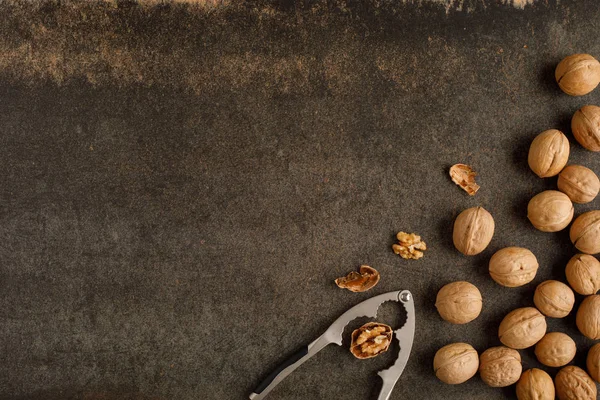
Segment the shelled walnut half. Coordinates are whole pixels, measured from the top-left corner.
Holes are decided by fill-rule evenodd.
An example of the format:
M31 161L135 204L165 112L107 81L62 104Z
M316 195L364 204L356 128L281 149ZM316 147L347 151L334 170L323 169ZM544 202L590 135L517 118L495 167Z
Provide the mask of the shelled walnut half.
M378 271L367 265L360 265L359 272L353 271L344 277L341 277L335 280L336 285L341 288L347 289L353 292L364 292L374 287L380 281L380 275Z
M453 182L466 191L469 195L474 196L481 187L476 183L475 178L477 174L470 166L463 164L454 164L450 169L449 174Z
M391 327L385 324L374 322L370 322L353 331L350 350L355 357L361 359L365 359L374 357L388 350L391 342L393 332Z
M425 241L422 241L420 236L413 233L409 234L405 232L399 232L396 236L399 243L397 244L393 244L392 247L394 253L405 259L419 259L423 257L423 251L427 249Z

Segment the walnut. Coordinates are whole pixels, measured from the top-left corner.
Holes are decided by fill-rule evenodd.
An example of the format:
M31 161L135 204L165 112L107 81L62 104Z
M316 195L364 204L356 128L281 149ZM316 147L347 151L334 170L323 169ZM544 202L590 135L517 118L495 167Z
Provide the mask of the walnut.
M571 258L566 267L565 271L567 280L573 289L578 293L582 295L589 295L594 294L600 290L600 262L593 256L586 254L577 254Z
M592 295L585 298L580 305L576 315L576 324L580 332L587 337L593 340L597 340L600 339L600 295Z
M492 215L482 207L473 207L465 210L460 213L454 222L453 235L453 242L456 248L462 253L466 255L475 255L481 253L488 245L493 237L495 225Z
M436 376L443 382L449 384L459 384L465 382L476 374L479 366L479 360L477 352L472 346L466 343L453 343L440 348L435 355L433 365Z
M551 190L546 190L536 195L529 201L527 209L527 217L535 228L544 232L556 232L566 228L573 218L574 210L573 204L567 195L559 191Z
M600 383L600 342L591 347L588 353L586 361L587 370L592 379Z
M586 212L578 216L573 223L570 229L570 238L572 242L579 251L589 254L595 254L600 252L600 210L595 210Z
M585 148L591 151L600 151L600 107L592 105L586 105L576 111L571 120L571 130L576 140Z
M367 265L361 265L359 271L359 272L352 271L347 276L336 279L335 282L338 287L347 289L353 292L364 292L374 287L380 281L380 275L378 271Z
M545 371L535 368L526 371L522 374L516 386L516 393L518 400L555 400L555 388L552 379Z
M570 149L569 143L567 138L560 130L552 129L541 133L532 141L528 155L528 163L533 172L537 175L542 178L552 177L560 173L567 163L569 155Z
M583 204L591 202L597 196L600 189L600 181L596 174L590 169L580 165L569 165L560 172L557 184L559 190L566 194L574 203Z
M521 357L518 351L504 346L499 346L490 348L483 352L480 357L480 365L479 370L481 378L488 386L495 387L505 387L513 384L518 381L522 371Z
M449 173L452 181L466 191L469 195L474 196L480 187L475 181L475 177L477 174L470 166L463 164L454 164L450 169Z
M489 272L493 280L502 286L511 287L515 287L522 286L530 282L535 278L539 264L534 254L529 249L518 247L506 247L496 252L491 258L489 262Z
M427 249L425 241L422 241L420 236L413 233L409 234L404 232L399 232L397 235L398 244L393 244L392 247L394 253L399 255L405 259L419 259L423 257L423 251Z
M545 334L547 325L545 318L536 308L530 307L525 307L516 309L509 313L502 321L499 327L499 339L505 345L514 349L522 349L530 347L537 343Z
M575 297L573 291L564 283L554 280L550 280L540 283L536 288L534 296L534 302L539 311L541 311L545 316L556 318L562 318L568 315L571 311L575 301Z
M561 369L557 374L555 378L556 393L559 400L596 400L597 390L595 383L583 369L575 366L568 366Z
M350 350L355 357L361 359L365 359L374 357L388 350L391 342L393 332L391 327L385 324L373 322L370 322L355 330L353 332L351 336L351 345Z
M565 334L560 332L549 332L536 345L535 350L535 354L539 362L550 367L560 367L569 363L574 357L576 353L576 345L572 338Z
M465 324L475 319L480 314L482 307L482 297L480 292L477 287L468 282L462 281L450 283L442 287L438 293L435 305L441 317L447 321L456 324Z
M588 54L574 54L564 58L557 66L555 72L555 78L560 88L567 94L573 96L579 96L584 95L594 90L600 81L600 64L594 57Z

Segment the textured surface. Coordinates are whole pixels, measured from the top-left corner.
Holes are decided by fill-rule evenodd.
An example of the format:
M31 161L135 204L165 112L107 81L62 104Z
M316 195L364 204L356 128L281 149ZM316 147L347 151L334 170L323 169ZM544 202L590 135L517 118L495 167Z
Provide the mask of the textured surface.
M411 289L418 310L416 339L410 361L391 399L496 399L514 397L514 388L491 389L477 377L460 386L443 385L432 373L433 356L438 348L453 341L469 342L480 352L499 343L496 330L503 316L516 307L532 305L536 284L550 278L564 281L564 266L575 251L565 231L551 235L534 230L526 218L526 203L536 193L556 186L556 179L539 180L527 167L527 149L534 135L552 127L564 130L572 144L571 161L600 172L600 156L576 145L569 130L570 115L584 103L600 104L600 89L581 99L562 94L553 80L553 67L567 54L584 51L600 57L597 35L600 16L596 1L538 1L523 8L475 0L459 12L447 2L366 2L360 7L342 2L312 3L294 7L291 2L231 6L229 2L209 1L174 6L119 3L40 3L25 5L0 2L0 215L0 399L242 399L284 358L319 335L339 314L365 298L391 290ZM303 365L270 394L269 399L375 399L380 381L374 372L392 364L397 347L374 360L357 361L346 348L331 346ZM479 287L485 303L480 317L468 324L456 327L441 320L434 308L436 290L452 280L467 280ZM496 233L488 249L476 257L463 256L451 245L452 221L464 208L483 205L496 219ZM509 245L528 247L537 255L540 267L535 280L523 288L508 289L495 284L486 271L492 252ZM333 281L362 264L372 265L383 275L379 286L364 294L337 289ZM420 233L429 247L421 261L402 260L390 250L398 230ZM460 161L478 170L481 190L471 198L449 180L447 168ZM574 313L563 320L548 319L549 329L568 332L579 345L575 363L582 367L591 342L576 332ZM382 320L395 326L402 320L391 303L382 307ZM521 351L525 368L540 367L530 349ZM598 207L599 200L576 207L576 214ZM345 330L346 346L350 331L366 321L356 321Z

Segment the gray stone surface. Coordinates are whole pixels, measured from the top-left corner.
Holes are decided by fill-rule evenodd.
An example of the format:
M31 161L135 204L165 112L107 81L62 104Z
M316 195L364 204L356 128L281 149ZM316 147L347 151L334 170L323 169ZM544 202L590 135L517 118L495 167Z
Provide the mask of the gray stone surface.
M600 156L582 149L570 136L569 118L580 105L600 103L600 90L576 99L561 93L553 80L553 68L565 55L583 51L599 57L598 26L600 11L595 1L538 2L524 9L474 2L471 11L448 11L438 4L340 3L186 6L138 6L126 3L21 5L1 3L0 42L0 275L0 399L243 399L288 354L319 336L340 313L370 296L399 288L413 291L417 309L417 331L411 359L391 399L514 399L514 388L491 389L477 377L458 387L441 384L431 370L436 349L454 341L470 342L479 352L498 344L497 327L504 315L518 306L531 305L535 285L549 278L564 280L564 265L575 252L566 231L550 235L534 230L526 218L526 204L534 194L557 185L555 179L539 180L527 167L527 149L534 135L550 127L565 130L572 144L571 160L600 172ZM273 399L375 399L380 385L376 371L392 364L397 348L374 360L356 361L345 347L330 346L293 373L268 398ZM496 250L509 245L528 246L537 256L541 266L534 283L513 290L497 286L487 274L487 261ZM454 280L467 280L478 286L485 298L482 316L467 325L454 326L441 321L433 305L438 288ZM483 205L496 219L496 232L490 247L479 256L464 257L452 247L452 221L464 208ZM364 263L379 269L383 280L370 292L357 294L338 289L332 281ZM430 247L422 261L404 261L390 251L394 235L399 230L419 232ZM469 163L479 172L480 192L471 199L447 178L450 164ZM577 332L573 314L562 320L548 319L549 329L569 333L579 345L575 363L582 367L591 342ZM398 325L403 318L392 304L384 305L380 319ZM524 368L539 367L531 348L521 351ZM598 207L598 201L576 208L576 214Z

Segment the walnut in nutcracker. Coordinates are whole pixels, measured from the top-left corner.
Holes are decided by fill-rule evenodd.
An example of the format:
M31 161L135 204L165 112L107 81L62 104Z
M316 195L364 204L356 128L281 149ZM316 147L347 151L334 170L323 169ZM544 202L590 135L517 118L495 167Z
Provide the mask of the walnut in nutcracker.
M559 190L567 195L573 203L583 204L591 202L597 196L600 189L600 181L595 173L590 169L580 165L569 165L560 172L557 184Z
M466 343L453 343L440 348L435 355L433 365L436 376L443 382L449 384L459 384L465 382L476 374L479 366L479 360L477 352L472 346Z
M593 256L586 254L577 254L571 258L566 267L565 271L567 280L572 288L578 293L582 295L587 295L596 294L600 288L600 262Z
M468 282L462 281L450 283L442 287L438 293L435 305L441 317L447 321L456 324L465 324L475 319L480 314L482 307L482 297L480 292L475 286Z
M583 369L575 366L566 366L557 373L555 380L556 393L559 399L560 400L596 400L597 390L595 383Z
M587 337L593 340L597 340L600 339L600 295L592 295L585 298L580 305L576 315L576 324L580 332Z
M505 387L513 384L518 381L522 371L521 357L518 351L504 346L491 347L482 353L479 360L480 364L479 371L482 379L489 387Z
M576 353L576 343L567 335L560 332L549 332L536 345L535 350L535 354L539 362L550 367L560 367L565 365L572 361Z
M388 350L392 337L393 332L391 327L385 324L373 322L370 322L353 331L351 338L351 345L350 350L355 357L361 359L365 359L374 357Z
M514 349L522 349L530 347L537 343L545 334L547 327L545 317L535 308L531 307L517 308L505 316L499 327L499 339L504 345Z
M462 253L466 255L475 255L481 253L488 245L493 237L495 225L492 215L482 207L473 207L465 210L459 214L454 223L453 234L453 241L456 248Z
M578 216L573 223L570 229L570 238L572 242L579 251L589 254L596 254L600 252L600 210L595 210L586 212Z
M561 89L567 94L573 96L579 96L584 95L594 90L600 81L600 65L594 57L588 54L574 54L564 58L557 66L555 72L555 79Z
M545 371L535 368L524 371L517 383L516 388L516 393L518 400L555 400L555 388L552 379Z
M574 212L573 204L567 195L559 191L551 190L547 190L536 195L529 201L527 211L527 217L535 228L544 232L556 232L565 228L572 220Z
M511 287L516 287L524 285L530 282L535 278L539 264L534 254L529 249L518 247L506 247L496 252L491 258L489 264L489 272L492 279L502 286Z
M528 163L533 172L541 178L551 177L557 175L565 166L568 160L570 149L567 137L561 131L554 129L541 132L532 142L529 150L528 159Z
M598 343L593 346L589 349L587 357L586 362L587 371L591 378L595 380L596 382L600 382L600 343Z
M534 295L534 302L538 310L548 317L557 318L562 318L568 315L571 311L575 301L575 297L573 291L564 283L554 280L549 280L541 283L537 286Z
M576 111L571 120L571 129L576 140L585 148L592 151L600 151L600 107L592 105L586 105Z

